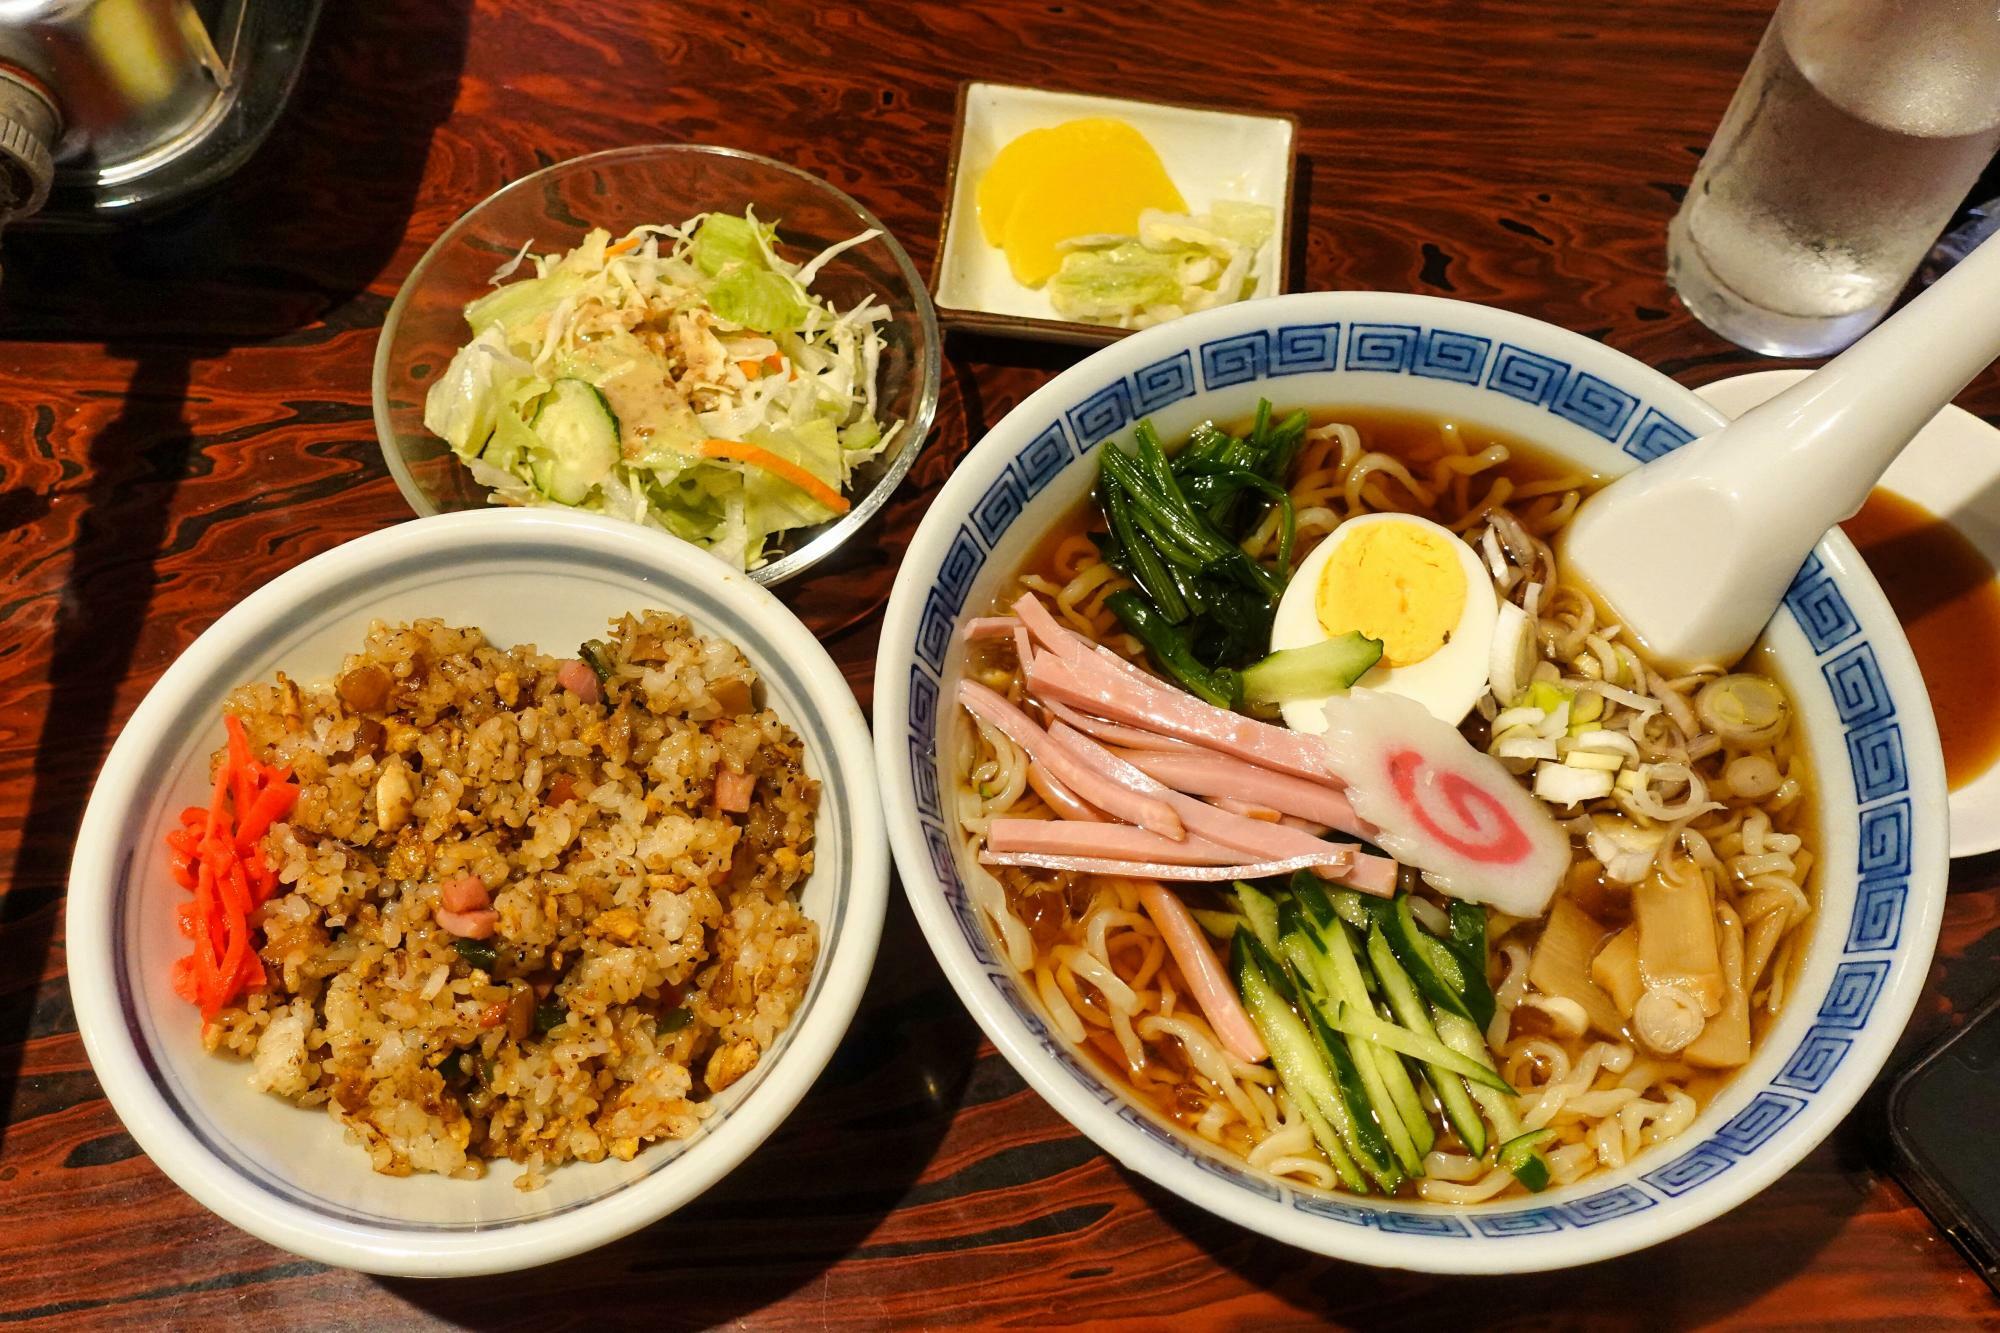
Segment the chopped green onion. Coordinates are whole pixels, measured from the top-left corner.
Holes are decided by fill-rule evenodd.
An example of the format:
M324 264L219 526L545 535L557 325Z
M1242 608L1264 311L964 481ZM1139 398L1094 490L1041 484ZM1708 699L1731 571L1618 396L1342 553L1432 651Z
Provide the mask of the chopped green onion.
M482 941L466 938L454 938L452 942L455 949L466 962L475 967L492 972L497 964L497 950L492 946Z

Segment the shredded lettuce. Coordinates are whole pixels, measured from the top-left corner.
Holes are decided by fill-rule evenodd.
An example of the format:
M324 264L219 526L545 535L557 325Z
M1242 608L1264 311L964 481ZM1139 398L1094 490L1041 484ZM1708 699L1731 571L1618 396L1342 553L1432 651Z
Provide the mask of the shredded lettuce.
M795 485L753 467L745 473L745 539L753 553L760 552L765 541L773 534L827 521L836 515ZM747 433L748 441L802 467L837 490L842 487L845 465L836 427L823 416L797 425L788 424L757 428Z
M767 270L737 263L716 277L707 292L710 304L718 316L743 326L769 333L795 328L806 319L808 305L796 294L796 285L782 275Z
M877 418L877 377L888 311L871 299L842 312L810 289L821 268L842 251L876 238L874 230L834 243L800 266L781 257L777 229L747 210L740 216L711 212L675 225L646 225L616 240L599 228L568 253L533 255L529 247L495 275L496 288L467 306L471 337L426 394L425 427L446 441L498 504L556 504L535 480L578 433L575 419L560 429L550 387L558 379L581 379L599 392L588 425L606 439L616 432L619 460L575 507L659 527L743 569L763 563L779 535L835 518L837 511L768 468L703 451L708 440L744 443L808 472L836 493L845 493L857 467L889 446L902 425ZM500 281L525 263L533 274Z
M690 249L690 256L705 275L715 277L732 265L746 265L760 269L766 268L758 240L758 225L751 213L743 217L721 214L710 215L695 233Z
M1141 328L1194 311L1256 296L1255 264L1274 232L1275 220L1270 208L1238 201L1218 201L1207 214L1188 216L1147 209L1140 215L1137 237L1102 235L1078 237L1065 242L1062 264L1046 288L1055 309L1063 318L1124 328Z

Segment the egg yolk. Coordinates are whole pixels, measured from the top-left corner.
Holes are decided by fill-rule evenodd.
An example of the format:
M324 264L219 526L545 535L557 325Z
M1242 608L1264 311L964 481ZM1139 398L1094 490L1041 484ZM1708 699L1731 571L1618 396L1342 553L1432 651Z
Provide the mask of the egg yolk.
M1151 144L1130 123L1094 116L1024 133L1003 146L977 186L976 203L982 232L989 243L1003 248L1015 280L1034 287L1049 279L1061 264L1060 241L1096 234L1135 235L1140 212L1150 207L1181 214L1187 207Z
M1425 527L1395 522L1374 522L1358 528L1340 542L1323 567L1316 592L1316 610L1322 629L1330 636L1355 631L1384 642L1382 665L1399 668L1423 661L1443 647L1464 611L1467 594L1463 566L1449 539Z

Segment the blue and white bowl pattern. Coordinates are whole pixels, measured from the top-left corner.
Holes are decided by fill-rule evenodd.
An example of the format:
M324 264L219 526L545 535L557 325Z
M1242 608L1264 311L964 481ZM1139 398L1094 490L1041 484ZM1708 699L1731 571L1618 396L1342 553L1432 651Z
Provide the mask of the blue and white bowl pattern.
M927 587L907 647L890 641L900 626L892 610L881 662L903 647L908 674L893 715L877 704L878 752L891 728L899 729L926 864L901 868L921 918L926 895L941 897L979 972L1025 1035L1095 1102L1159 1151L1244 1195L1247 1211L1212 1196L1202 1201L1277 1235L1258 1205L1442 1245L1582 1231L1720 1188L1828 1091L1866 1028L1883 1054L1907 1017L1914 989L1875 1022L1891 970L1922 976L1938 927L1935 901L1912 910L1912 873L1942 877L1942 830L1919 830L1915 808L1944 809L1935 731L1905 646L1877 590L1843 537L1833 534L1800 570L1770 635L1813 737L1824 828L1821 914L1837 913L1837 930L1822 921L1797 989L1754 1062L1677 1142L1541 1198L1453 1209L1328 1194L1242 1167L1115 1089L1048 1027L1039 1005L1000 955L960 873L963 841L948 811L949 777L937 752L955 679L955 630L1017 565L1026 549L1002 539L1051 483L1103 441L1198 394L1243 390L1230 409L1205 408L1187 420L1239 417L1260 394L1289 407L1412 401L1407 380L1386 394L1368 386L1375 376L1437 381L1442 410L1550 444L1609 475L1663 455L1717 424L1711 409L1661 376L1558 329L1453 302L1354 294L1354 299L1456 315L1472 309L1482 325L1520 326L1520 339L1420 320L1276 322L1278 307L1340 300L1333 294L1250 303L1234 319L1250 326L1173 351L1054 404L1039 393L1016 411L1031 415L1021 444L983 491L961 510L942 497L930 521L964 512ZM1410 1267L1477 1270L1517 1268L1500 1250L1455 1256L1402 1247L1353 1256ZM1769 1181L1812 1144L1761 1167L1757 1182L1701 1212L1711 1217ZM1532 1267L1549 1267L1649 1244L1649 1239L1615 1239L1573 1259L1520 1256ZM1282 1237L1336 1254L1347 1247L1297 1234ZM1893 693L1880 663L1893 658L1905 686ZM883 763L890 810L896 809L893 766ZM896 599L915 593L916 571L907 569ZM1843 1087L1836 1118L1859 1093ZM1825 753L1829 733L1845 744Z

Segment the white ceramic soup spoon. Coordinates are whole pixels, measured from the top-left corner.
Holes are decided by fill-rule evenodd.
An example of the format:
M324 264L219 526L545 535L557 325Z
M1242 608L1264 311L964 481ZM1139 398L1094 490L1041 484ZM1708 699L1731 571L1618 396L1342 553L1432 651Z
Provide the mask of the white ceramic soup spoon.
M1779 605L1799 566L1830 527L1855 513L1896 455L1958 392L2000 355L2000 244L1986 243L1897 313L1820 369L1716 431L1618 479L1583 504L1564 534L1561 552L1567 574L1592 588L1615 618L1661 661L1679 666L1732 664L1747 652Z

